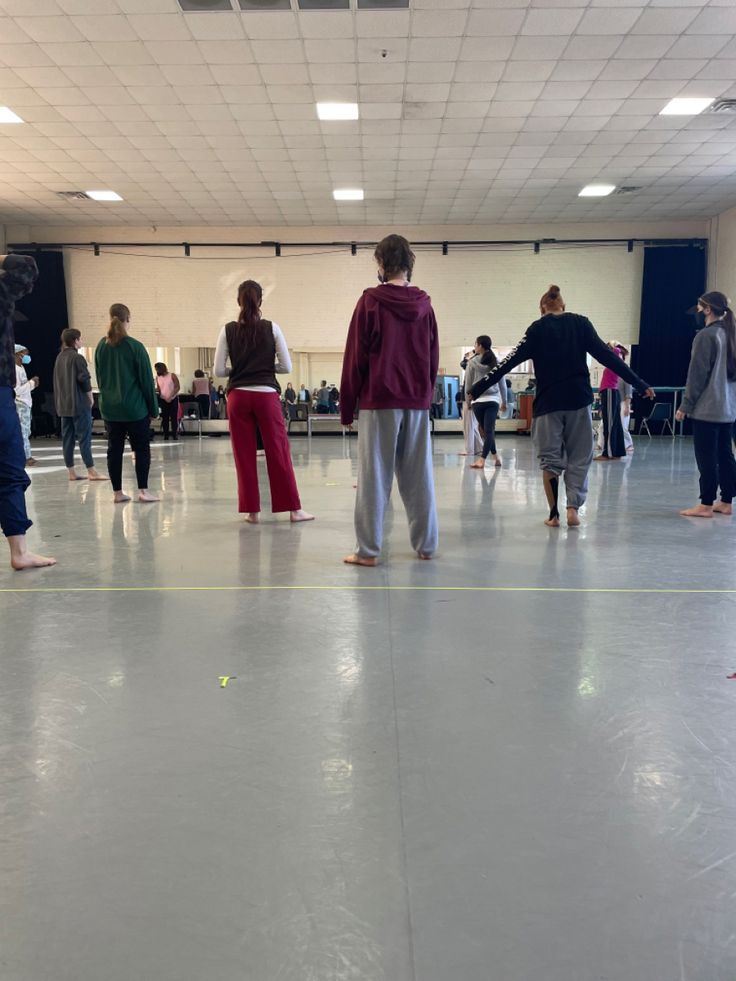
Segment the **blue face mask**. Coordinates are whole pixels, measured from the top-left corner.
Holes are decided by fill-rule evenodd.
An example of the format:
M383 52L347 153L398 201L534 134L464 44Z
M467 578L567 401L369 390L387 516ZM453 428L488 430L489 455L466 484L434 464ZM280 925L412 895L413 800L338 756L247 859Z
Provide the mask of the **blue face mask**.
M30 355L26 354L27 355L23 355L21 360L23 365L27 365L31 363L31 359Z

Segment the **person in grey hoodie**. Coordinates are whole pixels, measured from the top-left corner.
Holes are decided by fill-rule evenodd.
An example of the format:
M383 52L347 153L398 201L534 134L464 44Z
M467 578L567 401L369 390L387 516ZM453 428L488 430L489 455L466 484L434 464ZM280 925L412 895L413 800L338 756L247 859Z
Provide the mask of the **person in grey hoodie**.
M80 452L90 481L102 481L108 479L96 470L91 448L93 395L90 375L86 360L79 352L81 344L81 332L74 328L66 328L61 335L62 349L56 360L53 374L55 410L60 419L64 460L70 482L85 479L77 474L74 465L74 454L75 442L79 443Z
M694 339L683 402L676 415L678 422L690 416L693 430L695 455L700 477L700 504L680 511L683 516L711 518L714 513L731 515L732 501L736 491L736 466L731 443L731 433L736 414L736 322L727 297L721 292L713 291L702 295L697 304L697 314L703 326ZM715 502L719 485L721 492L721 501Z
M468 465L474 469L483 469L487 458L491 454L495 467L500 467L502 462L496 448L495 435L495 428L498 415L506 409L506 385L501 389L499 384L491 386L474 400L469 393L475 383L489 371L497 366L498 361L491 347L492 341L488 335L481 335L477 337L474 349L476 355L467 363L465 383L467 405L472 408L479 427L483 432L483 444L481 459Z

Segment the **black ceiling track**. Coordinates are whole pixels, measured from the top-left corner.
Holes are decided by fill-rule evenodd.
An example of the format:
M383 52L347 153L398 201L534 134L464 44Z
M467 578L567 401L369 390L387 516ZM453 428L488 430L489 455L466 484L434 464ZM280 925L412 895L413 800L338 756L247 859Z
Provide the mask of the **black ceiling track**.
M10 251L19 252L57 250L63 249L90 250L97 256L107 249L182 249L184 257L191 257L191 249L273 249L275 257L281 257L285 249L327 248L334 249L344 249L356 256L358 249L375 249L376 241L269 241L254 242L105 242L9 243L7 247ZM527 247L537 254L545 248L573 246L619 245L632 251L634 244L646 246L676 246L700 248L707 248L708 240L704 238L626 238L561 239L551 238L494 240L413 240L412 248L438 248L444 256L452 250L483 250L508 247Z

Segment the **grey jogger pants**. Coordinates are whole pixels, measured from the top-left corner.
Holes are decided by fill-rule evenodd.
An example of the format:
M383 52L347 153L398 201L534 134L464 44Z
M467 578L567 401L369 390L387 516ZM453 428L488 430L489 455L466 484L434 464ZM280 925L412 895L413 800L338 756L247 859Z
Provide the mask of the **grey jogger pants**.
M438 530L433 477L429 414L427 410L386 409L360 410L358 440L358 478L355 510L356 554L365 557L376 557L381 551L385 510L390 497L394 474L397 478L398 488L408 517L411 546L419 553L430 555L437 549Z
M591 407L587 406L576 410L563 410L544 414L533 419L532 434L541 469L560 475L564 472L564 479L566 491L566 506L577 509L585 503L588 489L588 472L593 456L593 436Z

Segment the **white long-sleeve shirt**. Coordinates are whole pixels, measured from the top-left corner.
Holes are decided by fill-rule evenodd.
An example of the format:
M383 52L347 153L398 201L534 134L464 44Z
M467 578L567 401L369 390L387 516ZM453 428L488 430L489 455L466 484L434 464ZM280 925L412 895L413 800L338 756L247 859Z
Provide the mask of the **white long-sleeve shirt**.
M31 394L37 385L34 380L28 380L25 369L21 366L16 365L16 376L15 399L32 408L32 398Z
M275 373L289 373L292 369L292 363L283 333L277 323L272 323L272 331L276 349L276 360L274 368ZM224 326L219 335L216 348L214 367L214 376L222 378L230 376L230 368L227 363L229 359L229 351L227 341L226 325ZM238 386L243 390L272 393L274 389L268 386L257 385L253 386Z

